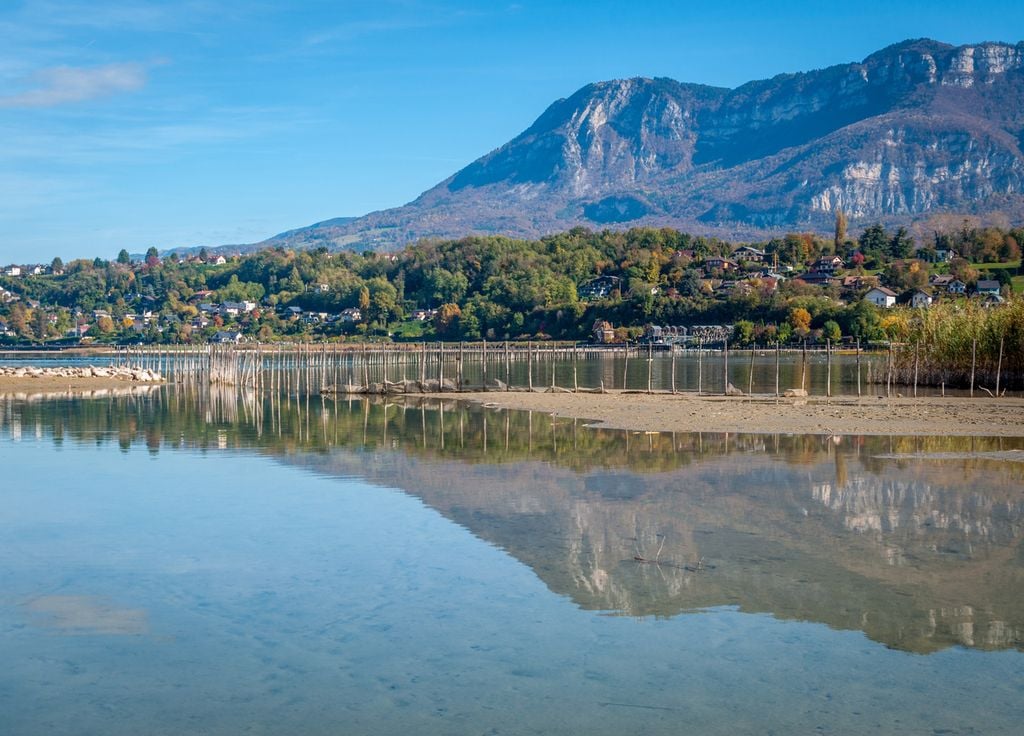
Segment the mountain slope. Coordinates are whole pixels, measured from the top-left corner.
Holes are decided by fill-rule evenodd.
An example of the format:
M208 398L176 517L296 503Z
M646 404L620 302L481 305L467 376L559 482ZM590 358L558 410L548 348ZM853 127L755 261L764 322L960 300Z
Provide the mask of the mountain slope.
M393 248L416 239L492 232L530 238L579 225L597 227L648 224L730 236L761 236L780 229L829 229L837 209L845 211L853 224L881 219L904 222L943 212L1024 216L1024 44L989 43L957 47L924 39L896 44L855 63L748 83L732 90L660 79L628 79L591 84L550 106L527 131L448 178L407 205L355 218L333 220L283 234L257 245Z

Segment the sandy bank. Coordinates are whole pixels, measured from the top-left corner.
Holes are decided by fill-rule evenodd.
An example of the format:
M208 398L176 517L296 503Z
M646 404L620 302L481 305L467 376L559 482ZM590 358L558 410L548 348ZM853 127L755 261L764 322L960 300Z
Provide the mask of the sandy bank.
M506 392L480 392L442 396L468 400L501 408L531 410L590 420L602 426L639 431L776 433L853 435L1024 436L1024 398L955 398L832 398L789 399L733 397L699 397L694 394L624 394L620 392L593 394Z
M10 394L72 392L85 392L145 385L154 385L164 382L158 373L124 368L63 367L53 368L30 367L0 367L0 394Z

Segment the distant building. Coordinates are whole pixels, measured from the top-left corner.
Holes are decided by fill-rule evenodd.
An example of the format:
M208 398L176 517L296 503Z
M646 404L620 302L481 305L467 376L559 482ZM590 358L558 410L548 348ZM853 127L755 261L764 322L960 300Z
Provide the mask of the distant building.
M621 279L616 276L600 276L583 284L578 287L578 295L580 299L585 300L603 299L611 295L614 290L621 290Z
M838 256L823 256L814 262L810 268L811 271L832 274L837 270L843 267L844 263L843 259Z
M217 331L211 341L218 344L236 344L242 342L243 334L238 331Z
M979 280L976 285L975 294L982 296L990 294L999 295L1001 286L999 281L995 280Z
M19 266L11 265L4 268L4 275L10 277L18 277L22 276L22 268Z
M704 264L706 270L711 271L721 270L722 271L726 271L737 268L737 263L729 259L718 257L710 257L705 260Z
M360 309L354 307L345 309L339 314L339 321L346 323L357 323L362 321L363 317Z
M759 263L764 261L767 255L764 251L748 246L743 246L733 251L732 255L733 259L739 262L755 262Z
M897 293L886 287L881 286L874 287L867 292L864 297L865 300L879 307L888 308L896 305Z
M932 305L933 297L923 290L916 290L913 294L910 301L911 306L915 308L926 308Z

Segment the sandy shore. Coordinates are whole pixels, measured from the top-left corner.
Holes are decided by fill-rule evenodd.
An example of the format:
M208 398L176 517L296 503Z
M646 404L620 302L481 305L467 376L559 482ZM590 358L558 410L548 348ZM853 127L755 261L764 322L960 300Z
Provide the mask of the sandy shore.
M72 377L48 376L16 376L0 375L0 394L52 393L65 392L85 392L109 389L129 388L134 386L157 385L160 382L140 382L130 381L115 377L76 376Z
M741 397L699 397L693 394L639 394L615 392L596 394L505 392L480 392L442 396L463 399L501 408L531 410L589 420L601 426L639 431L713 432L860 435L999 436L1024 437L1024 399L1014 398L861 398L764 399Z

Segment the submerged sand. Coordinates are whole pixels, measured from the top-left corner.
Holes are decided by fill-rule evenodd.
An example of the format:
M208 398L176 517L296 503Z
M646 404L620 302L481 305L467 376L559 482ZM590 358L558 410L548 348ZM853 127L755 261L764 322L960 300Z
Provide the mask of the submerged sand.
M641 431L713 432L854 435L1002 436L1024 438L1024 399L947 397L911 398L814 398L802 399L708 396L692 394L586 393L496 392L442 394L447 398L459 398L499 408L538 411L566 417L585 419L604 427Z

